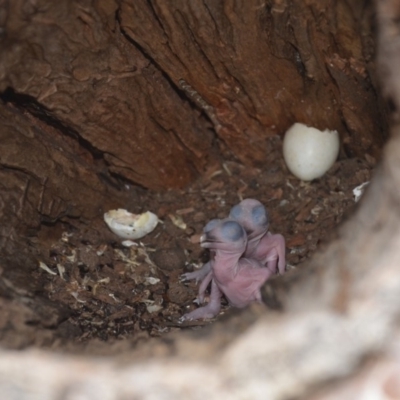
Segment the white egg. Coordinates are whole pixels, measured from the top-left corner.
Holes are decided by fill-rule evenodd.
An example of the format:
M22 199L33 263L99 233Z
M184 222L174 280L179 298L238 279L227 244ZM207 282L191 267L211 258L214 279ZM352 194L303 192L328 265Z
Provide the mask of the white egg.
M333 131L327 130L321 131L315 128L309 127L301 123L296 123L287 130L283 142L283 155L287 166L292 174L298 178L305 181L309 181L320 177L326 173L336 160L339 152L339 136L337 131Z
M155 214L148 211L139 215L133 214L124 209L119 209L115 210L111 210L104 214L104 220L112 232L121 238L126 239L139 239L154 230L158 222L158 218Z

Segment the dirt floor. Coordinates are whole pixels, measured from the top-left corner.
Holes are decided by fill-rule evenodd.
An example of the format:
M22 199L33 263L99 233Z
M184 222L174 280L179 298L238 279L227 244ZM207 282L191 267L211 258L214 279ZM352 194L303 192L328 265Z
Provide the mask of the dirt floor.
M37 281L42 289L40 294L65 309L65 316L52 325L53 337L61 347L68 341L84 343L92 340L113 341L127 338L134 342L150 337L157 337L172 330L196 329L213 321L199 321L179 323L178 319L185 313L193 309L198 285L194 282L183 282L179 279L183 273L198 267L208 260L208 253L200 248L199 238L204 226L210 219L226 217L231 207L244 198L255 198L262 202L269 210L271 232L283 234L286 239L287 270L296 268L311 256L319 246L329 238L335 227L355 207L354 188L370 179L376 160L367 155L365 159L343 159L337 162L324 177L309 183L301 182L288 172L281 155L281 138L270 139L273 150L266 158L266 167L262 169L247 168L235 162L227 162L211 167L204 176L185 190L153 193L140 188L131 187L132 205L120 205L135 213L149 210L158 215L160 222L154 231L137 242L137 246L126 248L116 236L109 231L101 216L94 225L77 229L71 221L43 228L37 240L40 244L43 256L42 263L29 278ZM230 308L224 299L221 315ZM43 344L54 348L55 340L48 340ZM265 287L263 297L268 298Z

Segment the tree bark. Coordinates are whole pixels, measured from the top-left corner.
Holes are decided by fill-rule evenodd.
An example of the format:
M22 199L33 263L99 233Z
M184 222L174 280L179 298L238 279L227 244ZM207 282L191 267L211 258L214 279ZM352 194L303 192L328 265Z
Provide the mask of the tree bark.
M121 32L115 14L118 9L117 2L67 1L56 2L40 1L34 4L23 1L8 1L4 18L0 88L4 100L16 104L37 116L46 123L56 127L66 136L75 137L82 148L92 153L93 158L102 163L108 175L117 175L143 186L153 188L164 188L182 186L194 178L196 171L203 168L208 158L211 136L208 131L204 119L194 112L188 103L181 98L166 76L139 51Z
M376 91L372 23L372 8L370 2L343 0L305 1L183 1L65 1L54 3L43 0L32 3L20 1L3 1L0 82L2 98L39 117L45 123L55 126L63 136L71 136L102 165L108 175L116 175L142 186L154 189L184 186L221 154L251 165L262 165L268 150L268 136L282 134L293 122L301 122L323 129L337 129L342 137L342 156L363 155L366 151L376 156L386 136L385 114Z
M399 270L400 246L400 132L398 114L400 103L400 52L399 8L397 0L378 0L377 4L380 24L380 59L384 92L391 102L394 114L392 137L384 152L384 158L357 212L340 230L336 238L298 275L289 276L281 293L286 314L259 312L256 323L239 337L231 327L248 321L249 314L214 325L211 329L184 335L170 335L165 342L151 342L121 360L52 354L41 351L0 351L0 392L7 398L31 399L34 392L39 399L94 398L120 399L131 398L254 398L361 399L370 394L371 387L384 398L396 398L400 372L399 342L400 292ZM208 116L221 140L235 155L237 120L250 122L251 129L284 119L304 116L303 122L336 122L347 128L346 152L370 151L383 140L384 124L378 107L372 108L375 84L362 78L373 66L364 59L364 71L352 52L358 49L367 60L361 40L350 46L353 30L342 28L349 20L360 29L361 8L347 6L347 12L332 15L327 2L304 2L310 20L303 26L301 17L285 11L301 3L273 2L265 19L279 28L262 31L268 38L272 31L285 43L297 43L300 60L297 72L308 83L293 91L293 102L286 90L280 93L290 106L283 109L266 96L265 85L278 85L275 81L266 83L261 78L264 73L251 65L234 75L247 92L225 89L216 77L228 69L229 57L221 54L220 72L207 73L208 63L192 63L191 45L185 55L176 56L176 30L184 28L191 32L204 32L195 41L207 40L210 19L223 25L235 45L231 54L247 62L243 54L253 46L250 39L239 38L234 26L250 21L256 24L265 3L250 3L253 7L240 9L241 2L207 3L182 3L181 12L160 2L122 4L118 18L114 20L115 3L102 3L102 23L109 28L109 42L120 20L126 35L118 36L129 50L142 55L154 73L145 87L152 96L156 76L191 116L195 114L176 92L178 84ZM143 179L139 167L119 156L130 148L117 145L119 136L94 135L103 113L95 114L100 100L96 87L100 87L108 102L123 107L124 95L117 100L112 95L117 89L86 75L89 82L75 80L63 60L45 72L46 60L72 54L68 47L76 45L74 29L65 21L63 46L42 48L34 42L38 22L42 29L55 20L47 13L58 15L55 8L37 5L38 9L29 12L31 28L23 18L15 17L13 31L8 28L1 77L4 99L19 107L1 106L2 139L0 143L2 198L2 242L11 241L19 234L37 230L42 221L52 222L63 216L89 218L101 204L109 204L111 197L123 202L125 193L114 188L121 184L111 173ZM90 34L83 35L88 41L101 37L101 31L93 31L93 21L82 7L73 1L59 10L58 26L69 11L79 10ZM325 34L335 32L334 39L328 35L330 45L339 51L335 57L327 44L307 53L307 45L317 43L320 30L313 30L313 20L326 27ZM331 113L326 108L309 114L318 107L311 100L326 104L327 98L319 92L325 85L331 97ZM254 144L248 131L239 136L246 145L241 156L246 161ZM199 115L192 120L200 135L206 133L206 120ZM153 187L161 186L155 167L147 176ZM97 58L77 71L94 71L101 64ZM277 62L279 52L266 68L280 77ZM284 58L282 70L290 70L295 83L296 69ZM142 79L143 71L122 81L127 85ZM186 28L195 22L187 17L198 14L203 17L196 20L198 31ZM10 301L2 303L2 314L14 312ZM215 28L217 43L224 43L223 28ZM161 43L144 40L160 33L166 35ZM286 31L298 39L287 42L277 32ZM160 71L164 63L174 65L165 76ZM10 1L6 20L17 14ZM338 1L336 10L344 10L349 3ZM20 64L25 51L30 68ZM261 109L261 100L269 102L272 108ZM202 142L205 157L212 145ZM209 19L199 12L209 5ZM133 47L125 41L126 36L139 44ZM108 145L115 146L115 154L104 150ZM304 96L304 103L294 101L300 93ZM118 89L124 94L124 85L117 80ZM42 39L51 44L53 39L43 34ZM146 96L137 93L138 98L146 104ZM189 73L189 65L195 65L196 73ZM138 18L142 24L133 25L132 18ZM290 31L297 26L303 36ZM117 118L122 127L125 123L120 114ZM47 90L56 81L53 94ZM163 148L161 139L153 145ZM215 17L218 10L226 19ZM160 26L154 30L154 17ZM260 136L271 134L260 129ZM190 146L182 147L186 156ZM208 21L203 31L201 21ZM87 198L94 204L89 208ZM104 115L110 117L105 106Z
M281 134L294 122L302 122L323 129L336 129L341 133L347 155L363 154L367 150L377 151L385 132L385 124L377 107L377 97L370 75L374 76L372 61L374 50L371 41L369 2L334 1L270 1L228 1L224 2L202 1L193 2L177 1L171 4L160 1L124 1L120 11L121 29L165 71L175 84L185 90L185 82L199 94L219 136L228 146L235 156L247 163L262 163L268 150L265 138L276 133Z
M104 183L107 176L100 167L96 167L91 153L85 150L74 140L69 141L56 129L33 118L28 114L24 115L17 109L1 104L0 109L0 157L1 161L0 174L0 244L2 265L1 274L2 278L10 279L20 286L17 282L28 282L33 290L33 280L18 279L18 275L25 276L37 267L41 244L36 235L44 225L53 225L59 220L79 221L82 229L91 222L92 226L105 211L127 203L128 195L126 191L116 189L114 185ZM10 292L1 283L2 294Z

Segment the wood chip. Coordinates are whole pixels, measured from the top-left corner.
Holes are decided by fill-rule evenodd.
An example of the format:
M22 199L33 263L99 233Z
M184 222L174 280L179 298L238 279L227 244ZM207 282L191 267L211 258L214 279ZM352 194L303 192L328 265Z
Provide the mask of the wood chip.
M304 245L306 241L306 237L302 234L298 234L286 240L286 247L290 248L294 247L298 247Z
M178 215L185 215L193 212L196 210L192 207L188 207L190 208L181 209L177 210L176 213Z

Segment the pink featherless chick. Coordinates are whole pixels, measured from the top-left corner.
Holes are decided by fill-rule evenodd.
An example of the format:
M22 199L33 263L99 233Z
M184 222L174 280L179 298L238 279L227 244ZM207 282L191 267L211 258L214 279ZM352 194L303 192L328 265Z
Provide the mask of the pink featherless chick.
M248 241L244 256L247 258L253 258L259 261L273 272L283 274L285 270L286 259L285 254L285 240L283 236L279 234L272 234L268 232L269 224L268 213L262 203L254 199L245 199L233 207L230 211L229 218L236 220L241 224L247 233ZM204 296L204 292L211 279L205 280L212 268L212 253L211 260L202 266L202 268L194 272L186 273L181 276L182 281L195 279L196 283L201 281L198 301L201 303ZM213 226L218 220L211 220L205 227L203 232L205 232Z
M210 253L210 261L206 263L199 269L195 271L182 274L180 278L181 281L195 280L197 284L200 281L204 282L204 280L209 274L212 268L213 258L213 250ZM219 221L219 219L211 219L206 225L203 229L203 234L212 229ZM205 289L206 289L210 281L209 279L208 282Z
M283 236L279 234L272 234L268 232L269 224L268 214L266 209L258 200L252 199L245 199L233 207L230 212L229 217L237 221L242 225L246 232L248 237L247 247L243 257L258 260L272 272L283 274L285 271L286 258L285 257L285 240Z
M247 241L247 236L245 231L241 225L236 221L231 219L225 219L216 222L213 226L202 235L201 242L201 247L208 248L214 252L214 257L210 274L210 280L212 280L212 285L210 299L208 304L184 315L181 319L181 321L207 318L211 318L217 315L220 309L220 298L222 293L225 295L231 305L240 308L242 308L255 301L261 302L261 297L260 288L271 275L272 273L268 268L264 268L257 260L242 258L243 253L246 249Z

